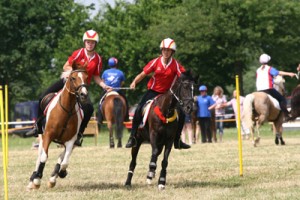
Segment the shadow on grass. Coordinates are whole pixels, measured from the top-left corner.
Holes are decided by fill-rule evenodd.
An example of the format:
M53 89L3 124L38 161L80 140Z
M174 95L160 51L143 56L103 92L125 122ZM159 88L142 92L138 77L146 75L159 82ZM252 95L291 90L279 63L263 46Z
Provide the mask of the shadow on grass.
M186 181L175 183L167 183L170 187L179 188L204 188L208 187L219 188L235 188L239 187L243 185L243 180L238 177L228 177L230 178L213 181ZM156 187L156 184L146 185L148 184L134 184L131 186L125 186L124 184L112 183L108 183L100 182L102 183L95 184L91 184L79 185L75 186L76 189L89 191L90 190L123 190L125 189L130 190L134 190L143 188Z

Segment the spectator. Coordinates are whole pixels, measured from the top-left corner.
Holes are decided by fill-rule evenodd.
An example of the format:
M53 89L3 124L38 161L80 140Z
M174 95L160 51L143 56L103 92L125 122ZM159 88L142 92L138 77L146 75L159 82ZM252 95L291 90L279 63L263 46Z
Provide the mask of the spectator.
M216 128L218 132L219 136L219 141L222 142L223 134L224 134L223 127L224 127L223 123L225 112L224 106L222 105L227 102L226 97L226 96L222 94L224 93L222 87L218 86L217 85L214 89L212 97L216 104L215 107L216 124Z
M237 124L239 119L238 118L237 101L236 94L236 90L234 90L233 93L233 98L228 102L223 105L226 106L232 106L235 116L236 122L236 126ZM249 139L250 132L249 129L247 129L242 121L241 122L241 128L243 139ZM243 113L243 105L244 97L242 96L240 96L240 113L241 117Z
M211 114L210 110L215 106L215 103L211 96L207 95L207 88L205 85L201 85L199 88L200 94L199 96L195 96L195 102L197 102L198 108L197 114L197 118L198 118L201 131L201 141L202 143L206 143L206 142L210 143L212 142L211 125Z
M193 132L192 128L191 119L191 115L185 115L185 121L182 132L181 136L182 142L186 143L186 134L188 138L189 143L188 141L189 146L190 144L191 146L193 142L192 137Z

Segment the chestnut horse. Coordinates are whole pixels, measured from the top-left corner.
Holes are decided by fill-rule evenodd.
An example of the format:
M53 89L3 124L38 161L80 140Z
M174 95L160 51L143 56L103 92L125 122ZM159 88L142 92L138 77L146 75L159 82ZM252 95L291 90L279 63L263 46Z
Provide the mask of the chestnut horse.
M275 139L275 144L278 145L280 140L281 145L286 145L282 137L282 132L283 128L282 127L284 116L279 107L279 102L269 95L264 92L254 92L247 95L244 100L243 107L243 113L242 120L247 128L251 131L252 140L255 147L259 143L260 137L259 127L265 122L273 122L274 125L273 128L276 134ZM282 76L277 75L274 81L274 88L278 90L284 96L284 83L285 81ZM255 131L257 134L257 138L254 138ZM272 101L272 99L275 100L276 101ZM255 130L253 129L255 125ZM276 107L276 103L278 104Z
M40 140L38 152L38 156L35 170L31 176L27 189L38 189L40 186L44 168L48 157L48 149L51 142L56 141L64 146L64 150L60 155L54 170L51 175L48 185L50 188L55 186L57 177L64 178L67 174L66 170L68 166L70 156L72 152L82 119L83 113L80 106L88 100L87 80L88 76L86 69L86 64L83 66L73 63L71 72L62 90L53 98L48 107L46 115L46 122L43 135L39 136Z
M147 177L147 183L150 184L155 175L157 159L164 147L163 159L161 163L162 167L158 181L158 189L165 189L168 162L168 158L172 148L178 127L177 113L176 109L179 105L183 111L187 114L191 113L193 105L193 88L194 80L189 72L184 72L173 84L169 90L164 94L158 96L154 99L149 111L148 117L145 125L143 129L139 129L137 135L137 145L131 149L131 154L132 158L130 164L127 179L125 185L127 186L131 186L131 182L136 165L137 156L142 143L149 140L152 148L151 160L149 166L149 171Z
M99 107L98 112L101 112L103 117L107 122L107 126L109 130L109 140L110 148L114 148L115 147L114 138L114 127L112 126L115 126L115 131L118 142L117 147L120 148L122 147L123 127L124 128L123 122L124 122L126 114L126 109L127 111L125 99L115 91L113 91L107 93L103 101Z

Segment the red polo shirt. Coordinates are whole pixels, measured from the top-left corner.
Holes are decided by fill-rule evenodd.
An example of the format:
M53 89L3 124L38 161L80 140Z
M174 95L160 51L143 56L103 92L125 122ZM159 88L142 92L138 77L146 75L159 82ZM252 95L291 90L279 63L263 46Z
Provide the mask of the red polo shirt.
M95 76L99 76L102 69L102 60L100 56L95 52L93 57L89 58L91 59L88 58L86 50L84 48L80 48L82 49L75 50L72 54L68 59L69 64L70 63L73 63L74 61L83 65L86 62L88 62L87 68L88 76L88 84L90 84L91 79L95 74Z
M164 93L168 90L169 90L174 80L181 75L181 73L185 71L184 67L178 63L175 59L171 58L170 62L166 65L163 64L162 60L162 56L159 57L150 61L143 69L144 73L147 74L154 72L153 76L152 76L147 85L148 89L150 89L160 93Z

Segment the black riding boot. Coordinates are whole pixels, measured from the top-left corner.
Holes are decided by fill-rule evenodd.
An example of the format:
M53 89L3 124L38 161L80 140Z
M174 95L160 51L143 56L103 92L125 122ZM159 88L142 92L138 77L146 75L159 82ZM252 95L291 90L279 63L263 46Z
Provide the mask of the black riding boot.
M30 136L38 137L38 134L42 134L43 132L42 127L43 121L45 117L44 116L40 116L40 118L39 116L35 123L33 129L32 129L25 134L26 137L32 137Z
M129 148L136 147L137 142L135 137L135 133L130 132L132 133L131 134L126 145L126 148Z
M82 146L83 139L83 135L84 131L87 126L94 111L93 105L90 103L86 103L88 104L82 105L82 108L84 112L84 117L81 123L78 134L77 133L77 138L75 142L74 141L74 145L79 146L79 147Z
M130 148L135 147L137 143L136 139L136 135L138 128L138 127L140 124L142 120L142 118L141 114L138 113L140 112L137 107L132 123L132 127L130 136L126 145L126 148Z
M285 118L284 117L284 122L288 122L291 118L289 111L287 109L286 105L281 103L280 106L281 109L284 114Z

